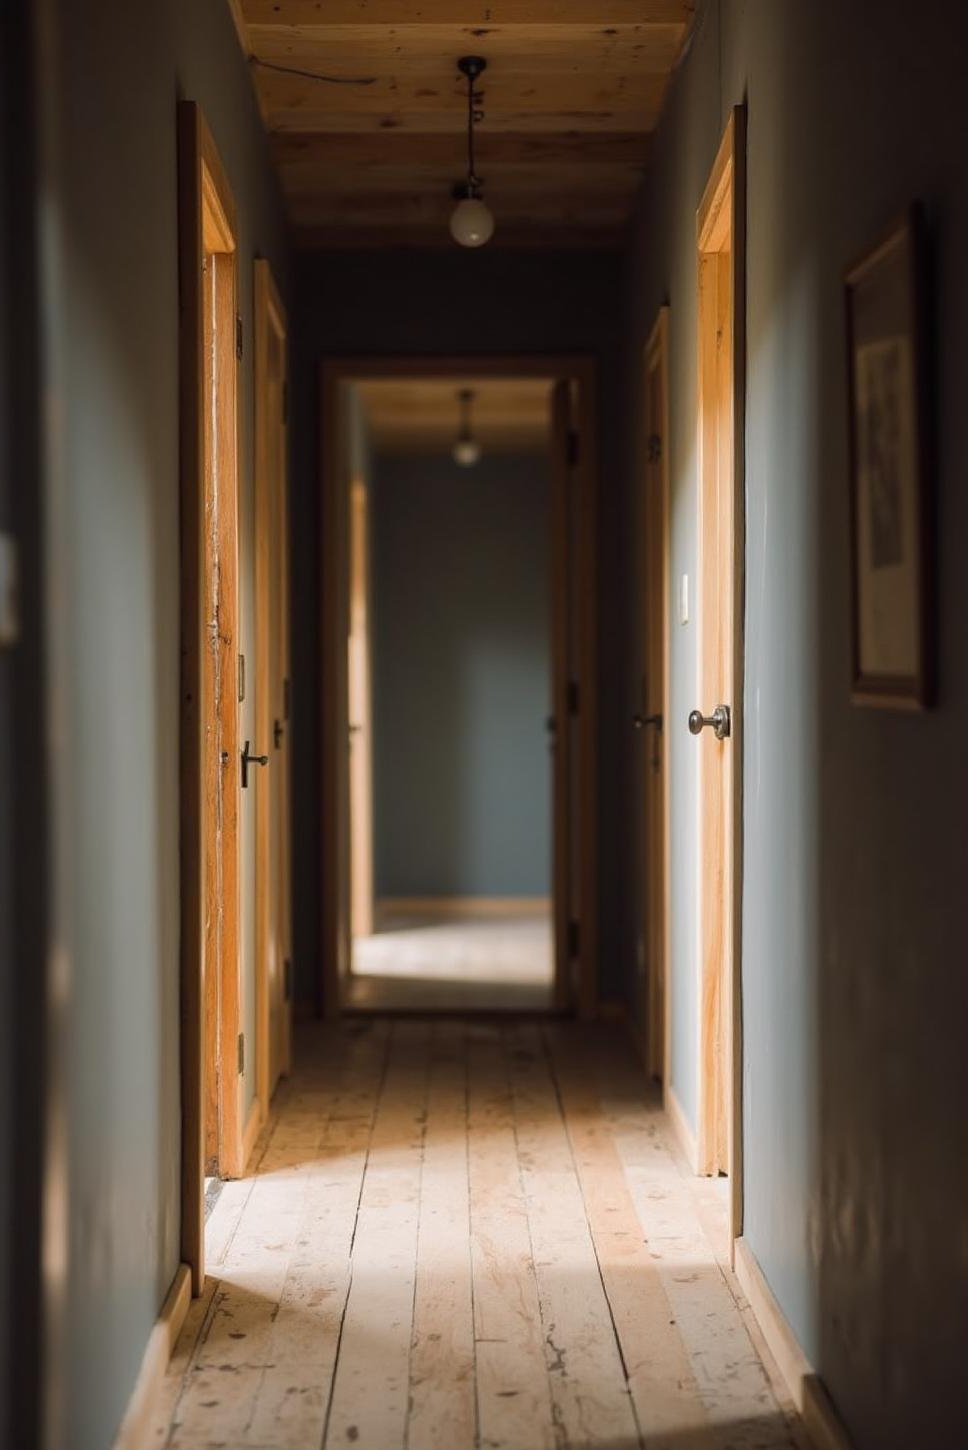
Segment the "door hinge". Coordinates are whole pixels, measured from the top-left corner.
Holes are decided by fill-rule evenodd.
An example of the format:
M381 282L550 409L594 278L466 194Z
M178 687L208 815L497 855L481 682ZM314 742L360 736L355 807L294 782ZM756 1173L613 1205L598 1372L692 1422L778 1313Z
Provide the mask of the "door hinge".
M567 440L567 461L570 466L574 467L578 463L580 455L580 437L577 430L572 429L568 431Z
M653 433L648 440L648 462L655 463L661 460L662 456L662 438L657 434Z
M238 1038L238 1072L239 1076L243 1076L245 1071L245 1037L244 1033L239 1033Z
M10 533L0 533L0 648L10 648L19 642L21 636L19 564L19 553L17 541Z
M574 716L578 715L580 706L580 693L578 681L569 681L567 689L568 713Z
M292 966L291 959L287 958L284 961L284 1000L289 1003L292 999Z
M238 687L237 694L239 703L244 702L246 697L246 670L245 655L239 652L238 659Z
M575 959L578 957L580 948L580 924L577 920L573 919L568 922L568 953L569 959Z
M243 323L241 315L237 313L236 322L236 356L239 361L243 356Z

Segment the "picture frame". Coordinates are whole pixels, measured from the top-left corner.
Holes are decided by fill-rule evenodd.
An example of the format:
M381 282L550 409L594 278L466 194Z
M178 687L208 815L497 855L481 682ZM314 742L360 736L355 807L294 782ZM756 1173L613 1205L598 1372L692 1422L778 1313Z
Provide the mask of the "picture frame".
M934 700L933 590L930 496L932 485L926 345L925 237L922 210L916 202L845 274L850 469L852 701L857 704L909 710L926 709Z

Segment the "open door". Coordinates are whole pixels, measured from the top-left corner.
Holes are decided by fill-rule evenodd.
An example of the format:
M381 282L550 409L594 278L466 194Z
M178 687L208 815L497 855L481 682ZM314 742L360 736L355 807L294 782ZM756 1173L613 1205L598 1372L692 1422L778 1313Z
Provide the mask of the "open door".
M551 489L552 593L552 713L548 721L552 761L553 838L552 857L554 950L554 1004L561 1010L574 1002L579 941L580 877L575 867L580 837L576 818L578 749L575 729L579 703L573 580L576 520L576 429L571 381L559 380L552 389Z
M233 1176L243 1169L241 1023L239 647L237 422L237 263L234 203L212 138L197 105L184 101L178 109L181 429L180 452L181 576L180 868L181 872L182 1259L191 1267L194 1293L200 1293L204 1274L203 1223L205 1174Z
M701 974L699 1115L697 1139L697 1170L703 1174L738 1173L739 1051L739 990L742 718L743 496L744 256L743 111L738 107L730 120L698 214L700 546L699 579L700 660L699 699L689 718L689 729L700 738L700 928ZM737 1232L738 1193L733 1185L733 1237Z
M256 793L256 958L258 1099L263 1120L279 1077L290 1068L291 978L289 874L288 568L287 523L286 317L267 262L259 258L254 271L255 332L256 654L256 726L258 742L265 743L269 763L253 782Z
M350 483L350 580L348 682L350 749L351 927L353 937L371 936L374 927L373 825L371 681L369 619L369 493L365 478L356 475Z
M664 1083L667 1063L668 860L669 846L667 717L668 711L669 587L668 438L668 308L662 307L646 348L646 449L643 510L644 666L642 685L642 712L634 718L643 744L645 879L643 937L645 949L645 1058L650 1076Z

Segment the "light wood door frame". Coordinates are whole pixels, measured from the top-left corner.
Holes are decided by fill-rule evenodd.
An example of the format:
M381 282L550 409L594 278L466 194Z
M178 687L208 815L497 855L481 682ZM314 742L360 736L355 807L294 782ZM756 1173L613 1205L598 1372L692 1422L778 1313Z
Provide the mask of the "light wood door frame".
M575 387L575 424L581 447L575 462L577 503L576 548L571 581L579 602L575 649L580 697L578 736L579 751L577 816L581 913L575 988L556 982L555 992L585 1019L596 1016L598 1001L598 664L597 551L598 504L597 361L586 355L522 354L518 355L450 355L333 357L323 360L320 371L320 471L322 496L320 555L321 601L321 794L322 866L320 939L322 948L316 1000L318 1014L332 1018L340 1012L350 953L348 885L349 828L347 751L348 717L347 663L349 547L348 481L340 413L341 388L348 383L376 378L503 377L570 379Z
M187 101L178 105L180 354L181 678L180 682L181 1038L182 1146L181 1257L191 1268L193 1291L200 1294L204 1276L204 1189L207 1117L214 1112L219 1172L229 1176L242 1170L242 1115L237 1043L241 1009L239 895L238 586L237 265L235 205L216 147L198 105Z
M699 304L699 449L700 513L699 616L700 624L699 707L707 716L719 702L731 710L731 735L719 742L708 728L700 736L700 917L701 985L697 1170L701 1173L727 1172L731 1179L731 1238L742 1232L742 1070L741 1009L743 692L745 516L745 107L732 110L697 216Z
M254 262L255 544L255 714L258 750L269 753L269 769L254 772L256 797L256 1065L258 1120L264 1122L278 1078L288 1070L291 1057L291 947L289 939L289 780L287 534L287 317L268 262L260 257Z
M351 932L353 937L372 935L374 923L372 748L372 720L371 659L369 621L369 487L366 479L360 475L350 478L349 520L350 536L348 699L350 764Z
M670 631L669 376L668 353L669 307L662 306L645 348L645 466L643 476L642 540L643 546L643 624L644 636L641 714L637 722L643 748L645 903L643 928L646 966L645 1057L648 1073L667 1089L669 1080L671 1020L668 976L670 911L669 894L670 825L669 806L669 665Z

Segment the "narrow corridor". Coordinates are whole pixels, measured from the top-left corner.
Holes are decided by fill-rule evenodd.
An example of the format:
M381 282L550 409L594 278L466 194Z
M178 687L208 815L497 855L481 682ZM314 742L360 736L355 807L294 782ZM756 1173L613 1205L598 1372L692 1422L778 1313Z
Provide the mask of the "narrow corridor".
M255 1175L224 1186L209 1221L207 1291L193 1303L165 1382L162 1414L150 1443L158 1446L333 1447L355 1444L362 1450L575 1447L774 1450L803 1443L758 1354L751 1317L727 1267L724 1185L691 1178L678 1164L663 1116L646 1092L630 1046L620 1030L537 1023L376 1018L306 1033L294 1073L255 1151Z

